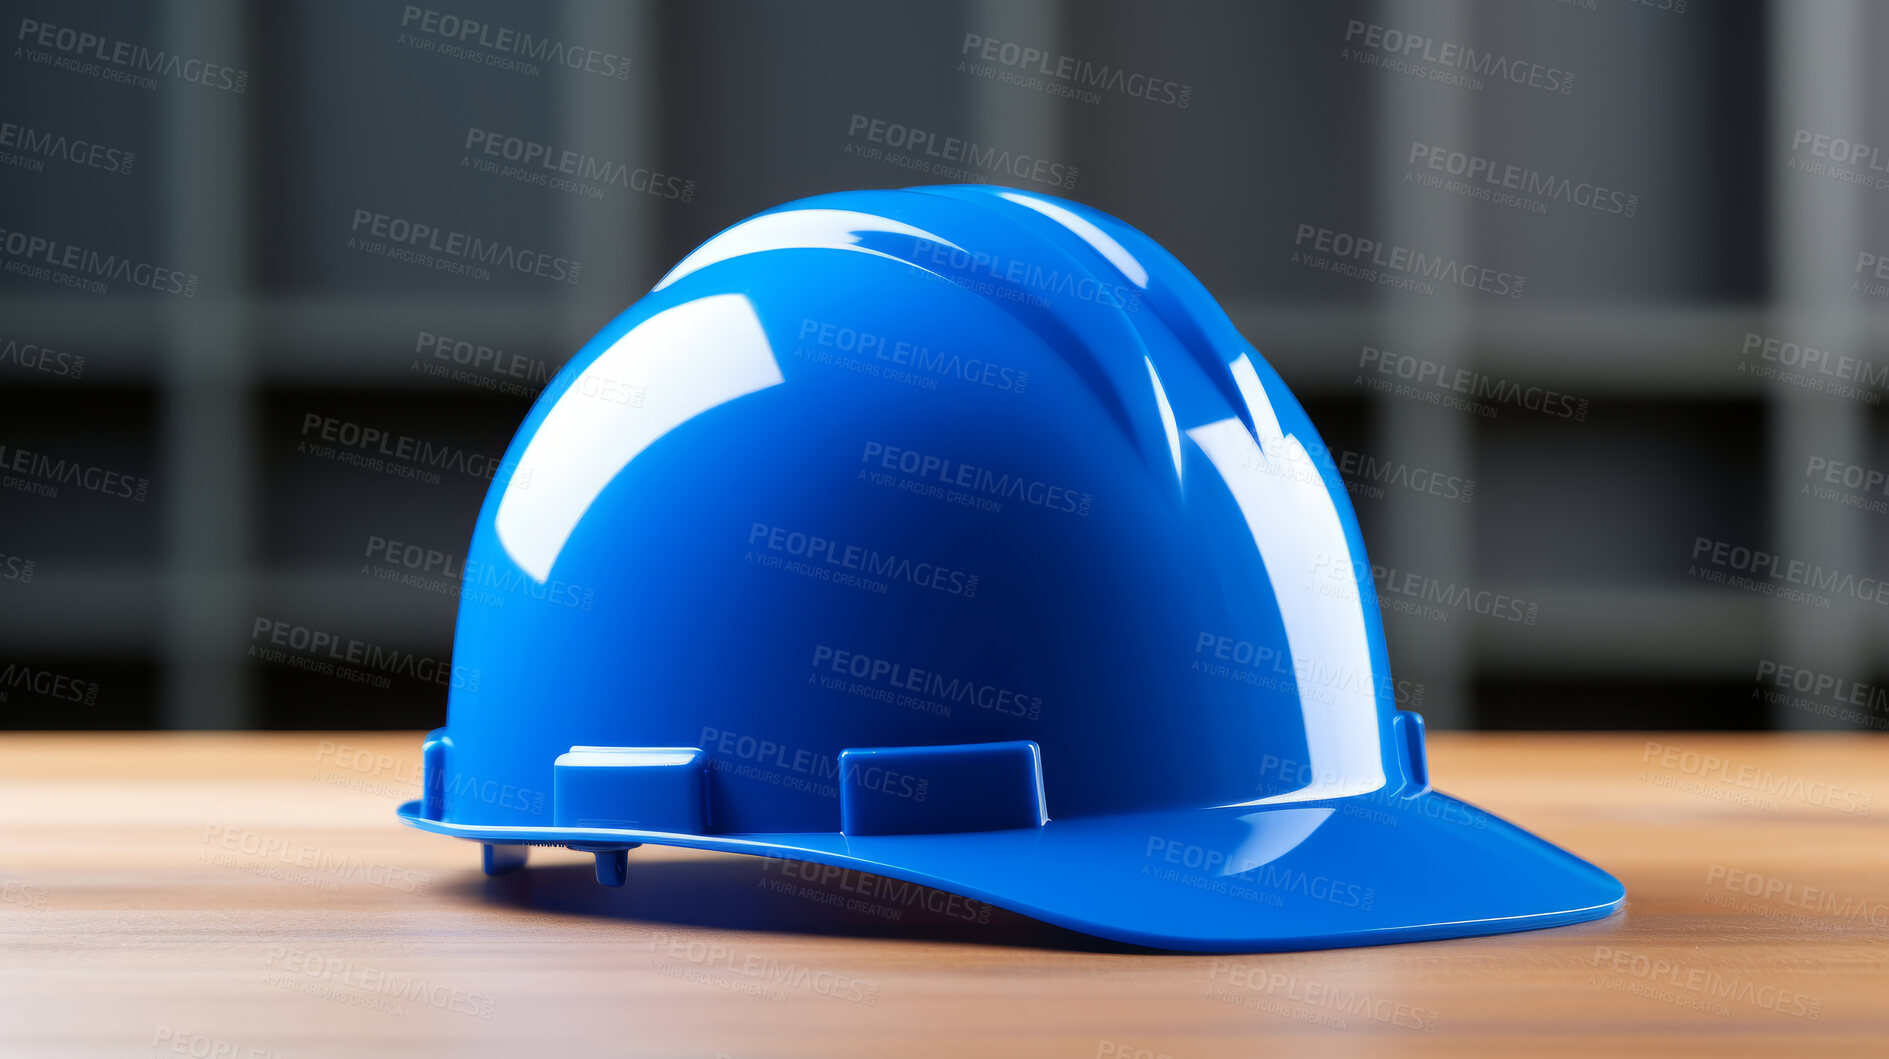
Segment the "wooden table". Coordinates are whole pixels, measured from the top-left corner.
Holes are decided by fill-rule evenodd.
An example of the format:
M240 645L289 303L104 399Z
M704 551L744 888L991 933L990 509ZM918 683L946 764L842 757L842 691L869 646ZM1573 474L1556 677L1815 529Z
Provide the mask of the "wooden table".
M646 848L633 852L628 887L597 887L588 856L534 849L531 870L488 880L478 872L477 846L399 827L392 808L418 792L418 734L332 734L14 735L0 737L0 1050L9 1055L357 1056L572 1055L1195 1057L1268 1054L1889 1055L1889 742L1866 736L1432 735L1432 769L1441 786L1593 859L1625 880L1628 908L1604 922L1492 938L1272 956L1202 957L1125 953L1014 915L931 898L904 903L858 873L794 872L757 858Z

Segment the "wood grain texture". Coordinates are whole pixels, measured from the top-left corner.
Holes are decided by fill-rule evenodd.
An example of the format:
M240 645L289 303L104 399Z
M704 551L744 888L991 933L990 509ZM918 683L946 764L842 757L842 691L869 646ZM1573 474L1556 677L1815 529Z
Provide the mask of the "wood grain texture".
M1889 1055L1889 742L1866 736L1539 736L1436 733L1430 751L1438 785L1602 864L1626 882L1629 907L1604 922L1492 938L1272 956L1202 957L1130 953L932 891L901 891L867 875L794 869L757 858L640 848L622 891L596 886L587 856L534 849L531 870L487 881L478 871L477 846L399 827L392 808L418 792L418 734L11 735L0 738L0 1047L9 1055L529 1056L569 1055L1210 1057L1297 1053L1328 1055Z

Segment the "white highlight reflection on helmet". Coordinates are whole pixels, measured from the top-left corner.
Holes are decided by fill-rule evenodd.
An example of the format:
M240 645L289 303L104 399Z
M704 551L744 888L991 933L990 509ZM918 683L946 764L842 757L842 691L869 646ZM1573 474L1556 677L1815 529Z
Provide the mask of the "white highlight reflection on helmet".
M1320 566L1341 563L1349 578L1351 555L1342 520L1321 474L1297 437L1285 435L1251 361L1244 354L1230 366L1254 422L1255 432L1249 435L1238 418L1229 418L1187 430L1188 437L1202 450L1226 483L1246 521L1274 589L1294 667L1308 660L1314 667L1366 677L1369 691L1340 688L1331 703L1300 698L1312 781L1298 791L1232 804L1253 805L1348 796L1378 790L1386 784L1379 750L1374 673L1361 591L1326 595L1309 582Z
M1248 829L1247 836L1226 854L1226 861L1217 874L1221 876L1238 875L1272 862L1290 852L1312 835L1336 811L1329 807L1311 807L1244 814L1236 819Z
M695 300L661 311L632 328L583 370L546 415L521 457L496 513L495 528L502 546L518 566L538 581L546 580L561 550L585 512L615 476L653 442L690 419L735 398L782 383L784 377L757 314L745 295L725 294ZM591 387L620 393L619 386L641 387L643 403L637 407L585 395Z
M1182 475L1182 460L1177 423L1169 400L1151 358L1144 356L1166 436L1177 479Z
M684 766L694 764L702 758L703 752L696 748L637 748L579 745L554 759L558 767L648 767L655 768Z
M1055 202L1016 192L1000 192L1000 197L1038 212L1056 221L1088 243L1105 257L1135 285L1145 289L1148 282L1148 271L1128 250L1101 228L1078 214Z
M657 291L696 271L722 261L762 251L792 248L822 248L854 251L912 264L917 263L857 244L864 233L883 233L904 235L963 252L960 246L924 229L866 212L828 209L799 209L766 214L745 221L711 238L687 256L651 289Z

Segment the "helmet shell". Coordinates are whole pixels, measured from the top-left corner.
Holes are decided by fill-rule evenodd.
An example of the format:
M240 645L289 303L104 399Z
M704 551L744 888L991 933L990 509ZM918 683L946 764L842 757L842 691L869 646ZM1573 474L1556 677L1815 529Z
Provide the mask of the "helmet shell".
M647 842L805 859L941 887L1105 938L1196 951L1277 950L1485 934L1591 920L1619 908L1625 892L1605 871L1429 786L1419 717L1396 709L1371 571L1343 482L1298 402L1192 276L1151 240L1108 215L1030 191L960 186L821 195L760 214L713 237L586 345L551 382L522 425L480 513L465 565L447 724L425 742L425 797L399 810L408 825L483 842L487 872L516 868L528 843L594 851L600 882L624 884L628 848Z
M1180 264L1140 233L1085 207L1007 188L843 192L788 204L719 234L583 348L548 386L519 431L474 529L454 657L479 679L451 690L446 819L472 823L532 823L532 800L452 797L490 777L528 791L550 791L554 760L573 745L700 746L710 759L709 828L721 832L838 831L838 758L844 748L1036 741L1050 814L1060 817L1365 793L1409 778L1389 735L1395 706L1369 569L1350 502L1308 419L1281 381Z

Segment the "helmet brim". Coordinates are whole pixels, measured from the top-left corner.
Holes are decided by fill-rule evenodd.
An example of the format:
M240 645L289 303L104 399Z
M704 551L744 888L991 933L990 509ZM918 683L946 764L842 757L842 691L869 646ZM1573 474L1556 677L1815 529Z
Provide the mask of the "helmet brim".
M1191 952L1291 951L1456 938L1553 927L1602 918L1621 908L1625 889L1612 875L1500 818L1441 792L1427 789L1300 804L1247 805L1051 820L1040 828L943 834L858 836L835 833L693 835L618 829L481 826L425 819L416 800L400 807L402 821L425 830L488 843L656 844L803 860L863 871L956 893L1079 932L1134 945Z

